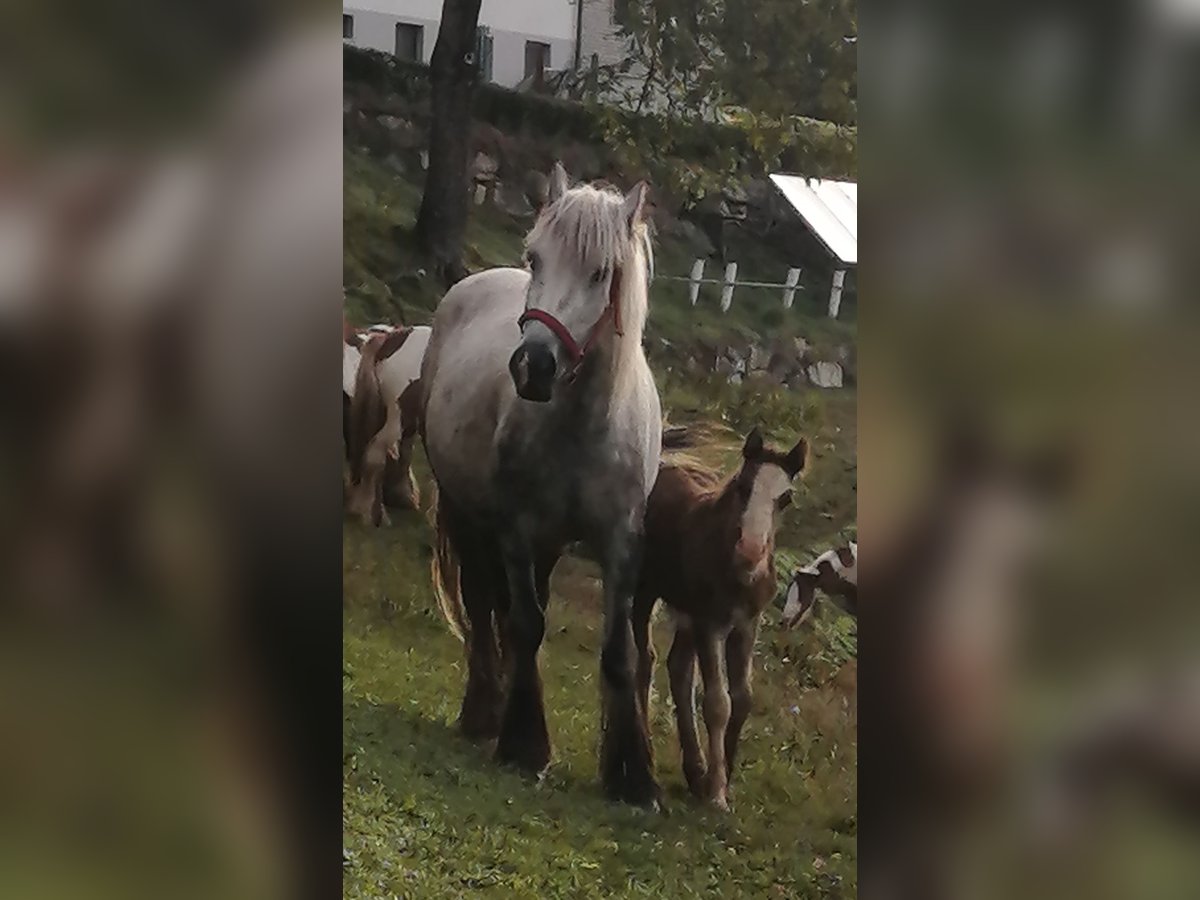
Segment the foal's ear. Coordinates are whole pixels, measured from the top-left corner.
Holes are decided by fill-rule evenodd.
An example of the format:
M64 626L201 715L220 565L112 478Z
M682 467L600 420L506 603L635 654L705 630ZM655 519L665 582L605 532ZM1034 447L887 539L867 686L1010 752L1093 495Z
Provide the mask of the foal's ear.
M805 470L808 456L808 445L806 439L801 437L796 444L789 452L785 458L785 469L788 473L790 477L794 478Z
M748 435L743 446L742 454L745 459L756 459L763 453L763 439L759 429L756 425Z
M648 190L648 186L645 181L639 181L629 192L625 197L622 210L627 226L632 229L641 219Z
M569 187L568 175L560 160L556 161L554 165L549 179L548 192L548 203L553 203L565 194Z

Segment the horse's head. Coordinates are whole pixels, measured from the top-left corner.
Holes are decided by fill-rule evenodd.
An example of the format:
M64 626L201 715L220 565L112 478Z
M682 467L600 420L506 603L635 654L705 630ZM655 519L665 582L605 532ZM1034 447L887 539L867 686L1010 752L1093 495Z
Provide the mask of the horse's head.
M803 437L786 453L766 447L759 430L755 427L746 438L742 453L742 464L734 480L738 509L737 538L734 550L735 562L740 572L750 578L768 562L781 511L790 504L792 483L805 469L808 452L807 442Z
M550 400L556 384L575 375L585 356L598 347L610 346L627 325L638 340L645 315L644 280L648 263L648 243L642 217L647 187L641 182L625 196L614 190L583 186L569 189L565 170L557 163L550 179L548 202L526 241L526 260L530 276L524 315L520 318L521 340L510 359L509 369L520 397L542 403ZM644 281L636 291L631 279Z

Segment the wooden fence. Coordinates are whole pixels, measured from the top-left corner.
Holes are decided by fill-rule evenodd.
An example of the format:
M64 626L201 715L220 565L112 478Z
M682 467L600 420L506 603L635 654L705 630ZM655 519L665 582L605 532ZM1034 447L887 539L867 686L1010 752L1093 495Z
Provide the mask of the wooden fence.
M724 278L704 278L705 259L695 259L689 276L657 276L665 280L685 282L689 283L689 294L692 305L697 303L701 284L722 284L720 307L726 313L731 307L736 287L773 288L782 290L782 303L785 310L792 307L802 272L798 267L789 268L786 279L783 283L755 281L738 281L737 276L738 264L734 262L726 263ZM828 305L828 316L837 319L846 274L844 268L834 271Z

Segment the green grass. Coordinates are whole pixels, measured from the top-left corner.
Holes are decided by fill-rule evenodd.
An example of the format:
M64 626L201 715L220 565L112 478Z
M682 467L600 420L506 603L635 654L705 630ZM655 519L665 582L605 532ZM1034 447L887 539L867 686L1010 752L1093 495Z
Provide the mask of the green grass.
M597 781L599 601L594 569L582 561L567 558L558 567L542 663L555 759L540 785L495 766L486 750L464 740L453 727L464 679L462 648L438 616L429 585L429 530L421 514L409 514L385 529L367 530L347 524L344 540L344 897L507 897L730 896L855 896L855 718L851 699L831 679L843 661L826 635L846 632L846 622L831 615L814 630L786 634L767 624L756 664L756 709L746 728L731 813L708 810L684 794L663 666L656 675L653 725L660 780L667 792L669 815L652 815L603 800ZM665 658L666 629L660 622L655 633L661 657Z
M566 557L556 570L542 667L554 756L547 778L536 784L494 765L487 750L464 741L454 726L465 678L463 651L438 614L429 579L430 529L422 514L406 514L382 530L347 524L344 534L344 896L349 897L615 897L638 896L853 897L856 893L856 716L851 679L857 655L855 624L829 606L820 607L808 626L787 634L777 629L778 610L767 610L755 662L755 707L744 733L730 814L710 810L685 795L664 668L658 667L652 718L658 777L666 792L670 815L652 815L603 800L597 780L599 606L597 574L592 564ZM830 322L820 315L820 299L799 294L794 310L782 310L778 293L738 289L732 311L722 315L711 287L692 308L684 284L658 280L652 288L649 348L668 421L691 426L697 444L688 453L724 471L736 464L744 433L761 425L772 443L787 447L802 433L811 443L810 469L780 530L777 568L781 586L797 562L856 532L856 398L853 391L776 390L691 373L682 350L697 339L766 341L801 334L823 355L854 339L854 323ZM359 151L345 155L345 286L350 320L427 322L442 292L422 270L410 236L421 189ZM466 261L473 269L518 262L526 224L493 209L472 208ZM781 281L787 265L747 239L731 248L744 277ZM690 253L680 244L657 241L659 273L684 274L691 267ZM669 634L660 621L654 638L664 660ZM428 474L421 470L423 495L429 497Z

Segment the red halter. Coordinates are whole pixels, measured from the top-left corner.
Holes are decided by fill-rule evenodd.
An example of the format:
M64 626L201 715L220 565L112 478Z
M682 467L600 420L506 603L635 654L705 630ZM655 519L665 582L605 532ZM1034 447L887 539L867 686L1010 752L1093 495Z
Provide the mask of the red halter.
M588 333L582 345L577 342L563 323L549 312L539 309L527 309L518 320L518 326L522 327L527 321L537 321L547 327L559 340L571 358L572 368L568 377L573 377L581 365L586 354L598 340L607 321L612 320L615 332L618 336L623 335L619 297L621 273L618 267L612 275L608 304Z

